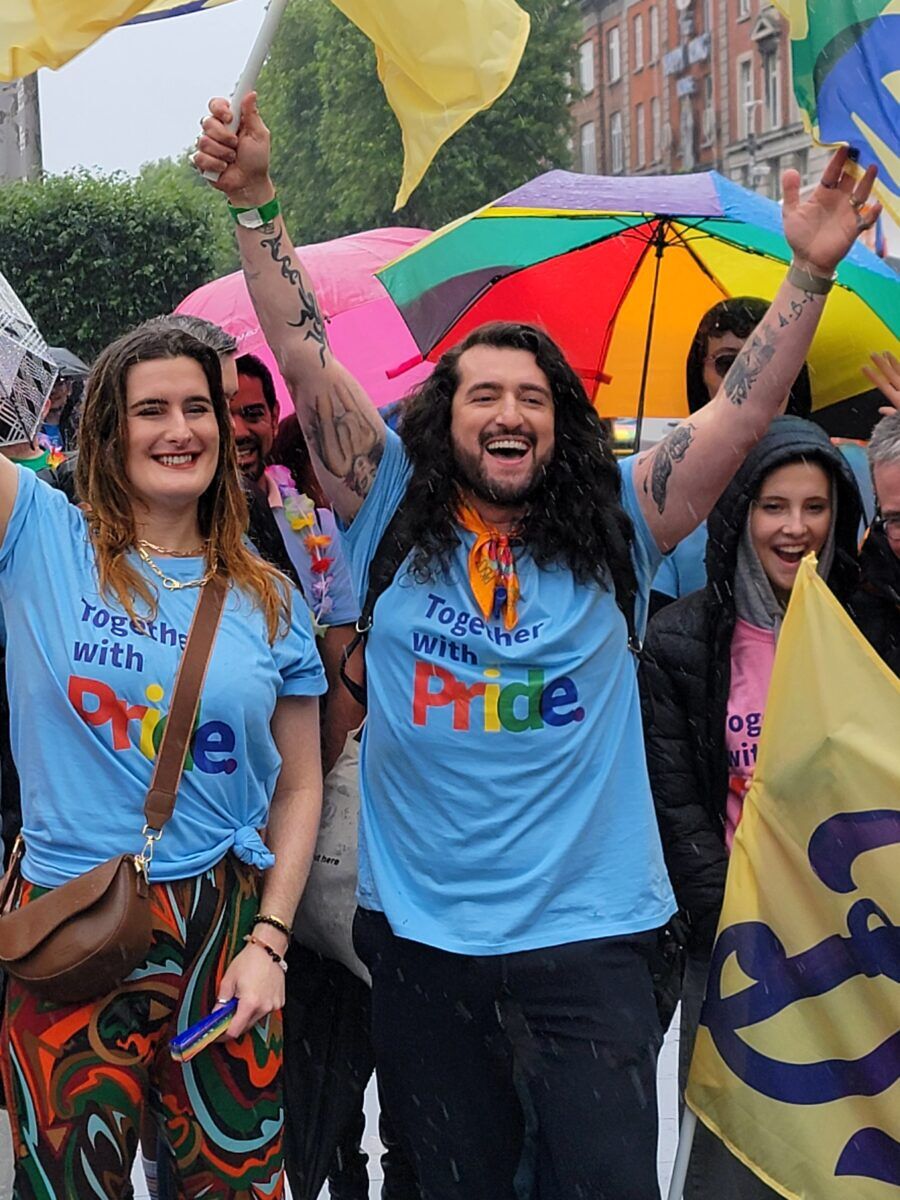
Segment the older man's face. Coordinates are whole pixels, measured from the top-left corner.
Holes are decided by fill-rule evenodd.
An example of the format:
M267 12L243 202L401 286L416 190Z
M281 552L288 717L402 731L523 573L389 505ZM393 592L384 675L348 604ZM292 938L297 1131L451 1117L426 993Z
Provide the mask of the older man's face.
M895 555L900 559L900 461L889 463L880 463L874 467L873 478L878 506L884 520L889 544Z

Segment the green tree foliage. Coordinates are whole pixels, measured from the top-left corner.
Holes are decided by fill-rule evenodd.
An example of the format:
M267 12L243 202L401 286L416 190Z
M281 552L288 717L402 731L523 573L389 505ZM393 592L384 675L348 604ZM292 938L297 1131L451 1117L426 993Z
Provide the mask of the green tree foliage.
M578 5L570 0L518 0L532 15L532 33L515 81L491 109L476 116L440 150L427 174L401 213L391 213L403 165L400 131L378 80L373 45L327 0L292 0L259 86L261 112L273 131L273 168L292 235L299 241L317 241L372 227L401 223L436 228L552 167L569 165L570 118L568 108L576 40L580 29Z
M22 300L50 344L63 345L90 361L109 341L149 317L170 311L189 291L237 266L233 235L222 197L208 188L186 161L148 165L136 180L121 176L95 177L80 172L33 183L13 183L0 188L0 269Z

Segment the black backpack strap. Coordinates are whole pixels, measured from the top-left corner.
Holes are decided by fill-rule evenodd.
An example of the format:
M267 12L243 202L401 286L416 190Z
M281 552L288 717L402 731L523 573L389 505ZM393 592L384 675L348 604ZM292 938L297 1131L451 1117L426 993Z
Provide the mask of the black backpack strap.
M363 707L367 707L367 695L365 683L360 684L349 676L346 668L351 658L359 646L364 644L372 625L375 606L380 596L392 582L411 548L401 537L401 531L405 502L405 498L398 507L385 530L370 563L367 590L356 626L356 635L341 653L340 678L355 701Z
M614 577L614 590L616 602L626 621L628 644L628 648L639 661L643 652L643 645L636 629L635 609L637 593L637 580L629 558L629 568L626 578Z

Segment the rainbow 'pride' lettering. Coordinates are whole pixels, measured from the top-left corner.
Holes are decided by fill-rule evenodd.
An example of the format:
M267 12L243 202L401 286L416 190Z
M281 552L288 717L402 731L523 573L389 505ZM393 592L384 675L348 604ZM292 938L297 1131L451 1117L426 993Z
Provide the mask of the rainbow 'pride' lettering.
M68 683L68 697L78 715L90 726L99 727L109 724L113 750L128 751L136 742L140 752L152 761L158 753L168 714L155 706L164 698L164 690L159 684L151 683L145 688L145 697L151 704L134 704L117 696L111 687L100 681L72 674ZM236 745L235 733L231 726L219 720L211 720L195 726L185 763L185 770L190 771L195 767L204 774L232 774L237 768L237 760L231 755ZM137 723L136 731L132 729L132 723Z
M486 732L506 732L517 733L549 727L559 728L584 719L586 710L578 704L579 696L575 682L568 676L560 676L546 683L543 669L528 669L527 682L515 681L503 685L499 668L484 669L485 680L467 685L442 666L417 660L415 664L413 698L413 724L419 726L427 725L429 709L452 705L452 727L454 731L469 732L472 721Z

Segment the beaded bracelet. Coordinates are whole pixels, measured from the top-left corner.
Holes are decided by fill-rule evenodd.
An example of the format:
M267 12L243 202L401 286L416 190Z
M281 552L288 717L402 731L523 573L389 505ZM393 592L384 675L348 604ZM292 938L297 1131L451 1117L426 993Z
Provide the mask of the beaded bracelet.
M258 946L264 950L275 964L286 974L287 973L288 965L284 958L264 942L256 938L251 934L246 934L243 939L245 943Z
M290 927L279 918L271 914L259 914L254 921L254 927L259 924L265 924L269 925L289 938L292 936Z

